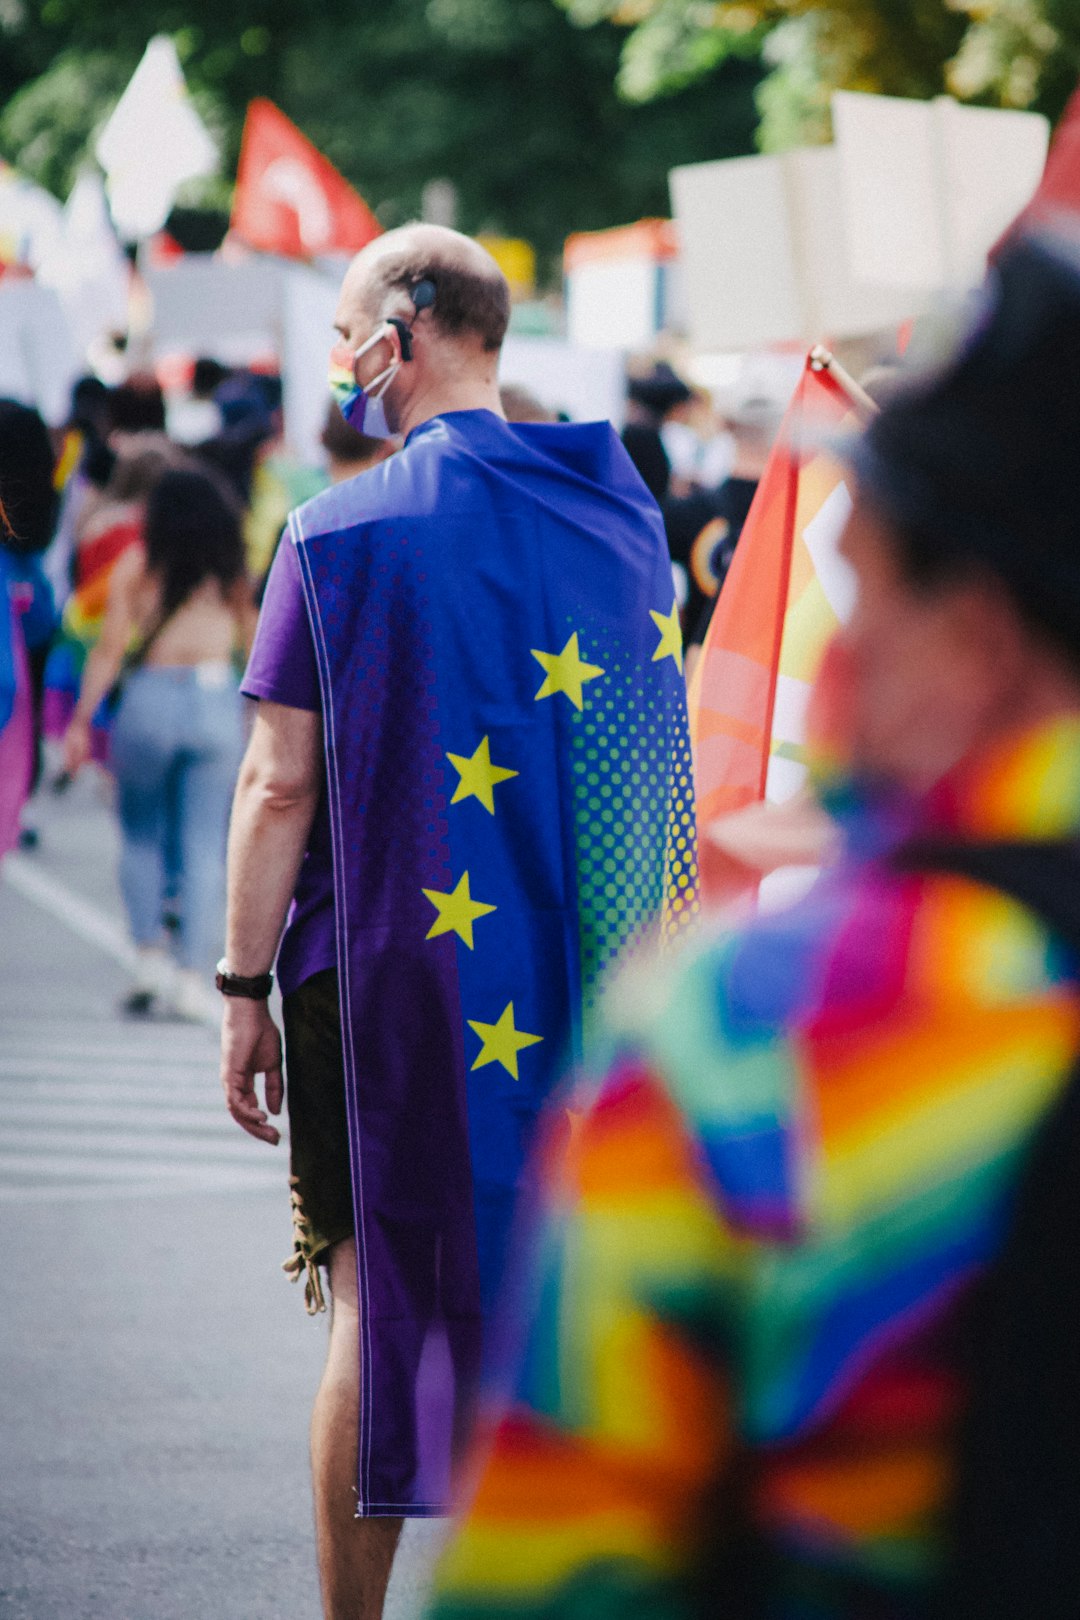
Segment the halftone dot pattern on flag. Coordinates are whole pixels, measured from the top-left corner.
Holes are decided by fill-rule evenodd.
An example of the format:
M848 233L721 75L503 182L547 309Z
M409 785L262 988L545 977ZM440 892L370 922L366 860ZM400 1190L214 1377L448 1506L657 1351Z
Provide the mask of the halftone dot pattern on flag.
M670 787L662 921L662 941L670 942L686 928L699 911L699 898L696 819L692 755L688 717L684 706L679 704L671 728Z
M665 937L678 931L697 910L695 818L688 729L681 703L681 677L640 665L608 633L594 628L582 636L583 654L603 666L606 675L589 687L583 711L572 717L571 766L573 773L582 984L585 1012L594 1007L605 975L614 961L653 933L658 922Z

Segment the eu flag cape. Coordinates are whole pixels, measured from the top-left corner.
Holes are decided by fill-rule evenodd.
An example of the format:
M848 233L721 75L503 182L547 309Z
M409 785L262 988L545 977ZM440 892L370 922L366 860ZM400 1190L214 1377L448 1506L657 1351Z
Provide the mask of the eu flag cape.
M509 425L485 410L438 417L415 430L401 454L302 507L290 521L320 666L334 863L337 939L361 1310L360 1514L422 1515L446 1511L450 1457L465 1422L536 1116L574 1049L606 969L635 940L676 930L697 906L693 792L678 620L661 517L609 425Z

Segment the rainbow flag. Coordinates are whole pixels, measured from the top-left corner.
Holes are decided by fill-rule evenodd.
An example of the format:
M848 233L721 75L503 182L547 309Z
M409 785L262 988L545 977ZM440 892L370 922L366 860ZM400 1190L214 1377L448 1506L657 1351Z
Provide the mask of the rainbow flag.
M814 350L807 361L764 474L717 605L689 695L699 827L758 800L781 803L797 792L805 778L806 718L812 687L824 650L850 610L854 582L836 547L852 503L843 468L827 447L829 441L860 426L856 406L822 350Z

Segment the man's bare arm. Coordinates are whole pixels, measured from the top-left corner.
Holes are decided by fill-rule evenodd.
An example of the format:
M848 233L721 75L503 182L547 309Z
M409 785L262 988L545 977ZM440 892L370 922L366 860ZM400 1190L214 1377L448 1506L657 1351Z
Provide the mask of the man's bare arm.
M320 794L324 767L321 742L321 718L317 713L261 701L238 780L229 833L226 959L230 970L245 977L261 975L272 964L294 890ZM281 1039L265 1002L228 997L223 1018L221 1074L230 1113L241 1127L260 1139L276 1145L281 1136L266 1114L280 1114L283 1097ZM254 1080L259 1072L265 1075L266 1111L260 1107Z

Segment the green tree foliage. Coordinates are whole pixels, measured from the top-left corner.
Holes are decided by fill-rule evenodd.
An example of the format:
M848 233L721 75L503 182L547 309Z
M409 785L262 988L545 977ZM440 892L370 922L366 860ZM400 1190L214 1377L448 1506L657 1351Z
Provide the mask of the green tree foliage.
M829 94L838 87L923 98L944 92L981 104L1038 109L1056 118L1080 75L1080 0L719 0L559 0L578 24L608 26L613 21L628 28L619 71L619 88L629 100L643 102L680 90L729 61L760 50L771 70L757 94L763 122L758 140L767 150L829 137Z
M229 0L112 0L105 6L78 0L0 0L0 152L62 196L90 140L154 32L172 32L201 110L223 139L225 175L233 174L246 102L254 95L270 95L354 182L388 225L416 216L425 181L448 177L458 190L462 228L524 235L552 255L568 231L601 227L668 210L666 176L673 164L751 151L756 117L754 93L761 69L753 53L718 64L685 89L651 106L630 106L614 89L624 33L609 22L583 31L551 0Z

